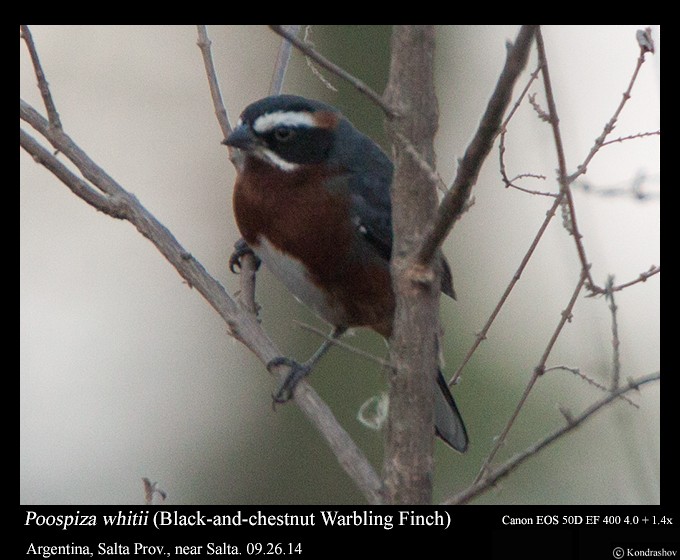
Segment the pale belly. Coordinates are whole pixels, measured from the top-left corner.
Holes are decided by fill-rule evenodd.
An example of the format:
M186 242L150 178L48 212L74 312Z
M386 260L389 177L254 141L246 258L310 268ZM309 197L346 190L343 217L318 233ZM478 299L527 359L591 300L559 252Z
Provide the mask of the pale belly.
M284 284L297 300L309 307L324 320L335 326L346 325L345 316L338 307L337 302L330 301L326 294L315 285L303 264L289 254L279 250L267 240L265 236L260 236L258 246L251 247L269 270Z

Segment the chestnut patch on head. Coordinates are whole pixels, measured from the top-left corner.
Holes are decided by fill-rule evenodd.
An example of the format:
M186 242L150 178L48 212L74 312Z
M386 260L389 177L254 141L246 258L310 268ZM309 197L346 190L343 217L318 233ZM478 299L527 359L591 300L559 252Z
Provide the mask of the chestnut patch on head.
M321 110L313 113L313 119L316 127L321 128L328 130L334 130L337 126L338 123L341 117L338 113L330 111L325 111Z

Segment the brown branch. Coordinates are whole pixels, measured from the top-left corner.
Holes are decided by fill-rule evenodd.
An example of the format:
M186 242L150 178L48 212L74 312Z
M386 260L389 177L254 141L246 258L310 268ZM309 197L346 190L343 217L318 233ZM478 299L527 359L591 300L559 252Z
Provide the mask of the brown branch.
M474 137L461 160L453 186L441 202L433 229L424 241L418 252L417 261L422 264L430 263L456 220L464 210L472 188L476 182L480 170L499 132L504 114L510 102L514 85L525 67L536 26L522 26L514 44L508 46L506 62Z
M395 26L392 32L390 73L384 97L390 106L409 108L402 116L387 121L387 128L393 144L395 171L392 186L392 210L394 239L391 266L396 305L392 336L390 340L390 356L394 368L390 377L390 399L383 470L386 503L417 504L431 503L432 497L434 434L434 398L435 376L438 365L438 341L439 271L415 263L414 252L427 234L437 207L437 180L429 170L434 168L434 137L438 124L438 108L435 94L433 69L435 30L433 26ZM413 152L420 155L414 159Z
M271 30L283 37L288 41L296 48L323 67L346 81L370 99L383 110L387 117L391 118L397 116L396 111L378 94L362 81L326 58L309 45L285 29L280 25L270 25Z
M494 487L498 481L507 476L515 470L528 459L593 417L606 406L633 390L638 390L642 385L660 380L660 373L657 372L631 381L625 386L611 393L591 406L579 416L570 418L566 424L542 440L534 444L518 455L512 458L505 463L487 472L485 476L474 483L466 489L443 502L447 505L457 505L466 504L479 495Z
M531 75L524 88L502 124L499 136L499 161L501 176L506 188L513 188L529 194L554 197L558 195L551 193L527 189L514 184L514 181L524 178L532 178L544 180L547 178L543 175L531 173L518 174L514 178L510 179L507 175L504 156L505 154L505 138L507 134L507 128L514 115L520 106L524 98L527 94L531 85L537 78L541 70L540 65Z

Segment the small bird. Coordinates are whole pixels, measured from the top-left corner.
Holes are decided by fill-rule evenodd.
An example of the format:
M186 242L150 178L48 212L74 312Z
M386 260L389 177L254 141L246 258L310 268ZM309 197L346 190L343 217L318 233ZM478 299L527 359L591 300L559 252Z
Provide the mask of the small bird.
M224 141L226 145L241 150L244 157L234 186L233 205L236 221L243 238L236 243L229 267L234 272L244 254L252 252L297 298L334 327L332 338L339 337L350 327L369 327L389 340L392 332L395 302L390 273L392 230L390 189L394 165L376 143L356 129L336 108L321 102L292 95L275 95L254 102L243 111L235 128ZM435 401L436 434L457 451L464 452L468 445L468 437L460 414L442 374L438 371ZM282 356L267 365L288 364L292 371L274 396L276 402L284 402L290 398L297 382L306 375L331 344L327 342L303 365ZM450 269L442 256L442 292L454 298Z

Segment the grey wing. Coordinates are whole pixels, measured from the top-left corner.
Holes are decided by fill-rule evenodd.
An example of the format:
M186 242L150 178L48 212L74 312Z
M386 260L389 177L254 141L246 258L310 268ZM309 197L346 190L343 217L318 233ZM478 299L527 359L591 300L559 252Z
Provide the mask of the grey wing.
M358 229L360 236L388 262L391 257L393 239L392 230L391 198L390 189L392 180L393 166L390 160L380 148L366 137L365 142L361 143L360 160L363 165L353 169L349 176L348 185L351 203L350 211L352 220Z
M387 262L391 258L393 238L392 229L391 198L390 191L393 173L393 165L384 152L368 138L364 136L364 141L359 143L360 148L354 152L349 159L354 163L360 161L362 165L352 165L347 184L351 202L351 217L360 235ZM442 255L442 272L441 291L455 300L450 267Z

